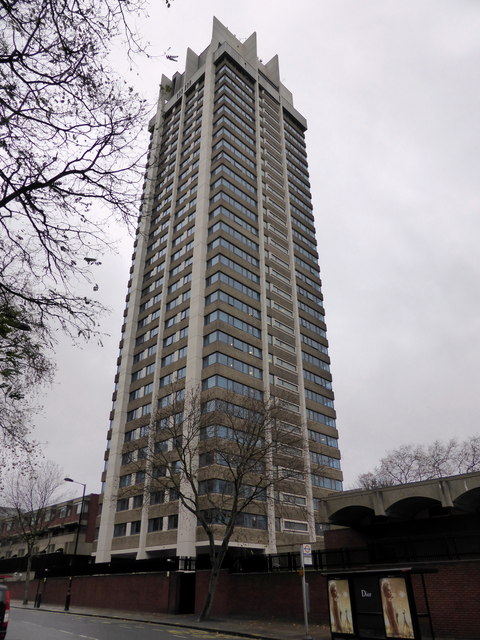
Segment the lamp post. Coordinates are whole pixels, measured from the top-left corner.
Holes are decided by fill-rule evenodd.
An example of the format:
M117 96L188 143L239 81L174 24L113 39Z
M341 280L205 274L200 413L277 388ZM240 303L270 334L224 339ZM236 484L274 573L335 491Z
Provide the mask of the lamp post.
M86 487L85 483L78 482L66 476L64 479L65 482L69 482L81 485L83 488L82 499L81 503L77 529L75 538L74 553L73 555L76 557L78 548L79 537L83 512L85 497ZM69 611L71 595L73 578L72 573L72 562L71 567L68 586L65 602L64 610Z

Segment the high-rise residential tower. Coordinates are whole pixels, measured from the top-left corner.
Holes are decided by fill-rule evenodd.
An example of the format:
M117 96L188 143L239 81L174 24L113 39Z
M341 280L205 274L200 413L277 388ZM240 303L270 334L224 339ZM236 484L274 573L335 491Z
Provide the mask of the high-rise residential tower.
M293 105L292 95L280 81L277 56L264 65L257 57L255 33L242 43L215 18L211 43L200 56L188 49L185 73L162 79L157 113L150 123L151 139L141 215L129 283L103 481L103 502L96 561L107 561L113 554L141 558L164 554L195 557L203 545L195 518L183 507L174 490L154 491L140 465L158 418L157 408L169 406L174 383L176 393L195 390L209 399L201 407L208 413L213 398L225 399L238 409L251 399L282 398L282 429L296 437L295 447L284 444L270 457L262 474L277 473L280 466L291 470L263 510L254 507L242 515L232 544L273 553L299 542L313 542L322 531L317 501L327 492L341 490L341 472L320 278L304 136L306 121ZM205 478L217 462L209 438L228 438L228 430L217 424L199 439L197 464ZM219 484L213 471L202 492L216 492Z

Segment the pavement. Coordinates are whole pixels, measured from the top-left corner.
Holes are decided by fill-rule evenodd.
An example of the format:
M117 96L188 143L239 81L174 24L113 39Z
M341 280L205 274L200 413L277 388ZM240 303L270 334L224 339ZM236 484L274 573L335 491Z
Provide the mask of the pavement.
M82 615L134 621L148 622L155 624L201 630L210 632L263 640L306 640L306 625L274 619L226 618L213 618L201 622L194 614L181 614L151 613L136 612L71 606L69 613L75 615ZM308 636L316 640L331 640L331 635L328 627L309 623ZM42 602L41 611L64 612L63 607ZM33 603L24 606L20 601L11 601L12 608L26 608L33 609Z

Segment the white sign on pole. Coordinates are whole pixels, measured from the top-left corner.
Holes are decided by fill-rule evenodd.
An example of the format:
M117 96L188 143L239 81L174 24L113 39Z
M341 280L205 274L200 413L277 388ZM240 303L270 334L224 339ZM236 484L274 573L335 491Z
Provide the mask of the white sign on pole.
M303 565L306 566L310 566L313 564L312 553L312 549L310 544L303 544L302 547L302 551Z

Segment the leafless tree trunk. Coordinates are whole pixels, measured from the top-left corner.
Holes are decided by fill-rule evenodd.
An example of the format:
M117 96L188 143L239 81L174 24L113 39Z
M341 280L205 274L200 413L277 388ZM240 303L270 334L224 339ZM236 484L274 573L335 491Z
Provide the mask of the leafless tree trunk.
M269 488L288 479L290 473L285 466L283 471L274 473L275 459L284 457L288 447L301 445L299 436L281 428L282 419L286 413L280 401L273 399L242 398L226 393L220 398L206 392L195 391L184 397L183 392L173 390L165 407L158 410L151 423L145 445L135 450L132 444L131 466L145 473L149 492L174 490L182 506L192 514L205 533L208 542L211 570L208 588L200 616L201 621L209 617L220 572L231 540L241 526L241 518L249 507L259 517L265 517ZM203 472L208 467L215 467L215 478ZM296 458L296 464L304 465L302 459ZM118 496L128 495L128 489Z

